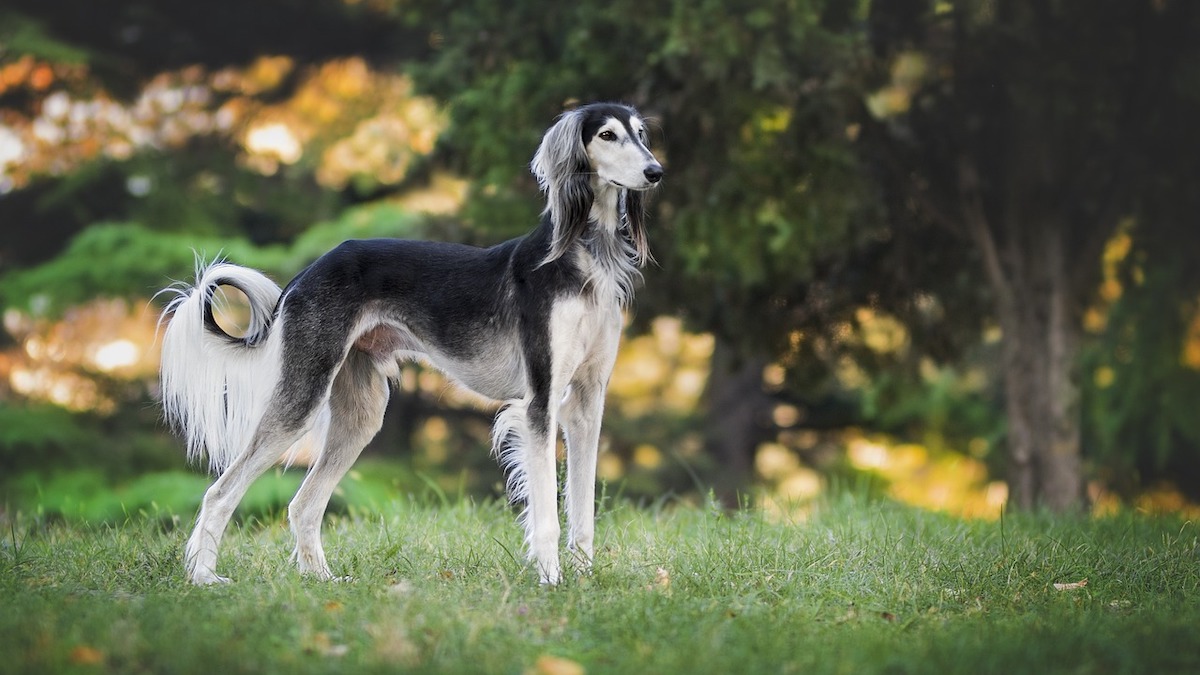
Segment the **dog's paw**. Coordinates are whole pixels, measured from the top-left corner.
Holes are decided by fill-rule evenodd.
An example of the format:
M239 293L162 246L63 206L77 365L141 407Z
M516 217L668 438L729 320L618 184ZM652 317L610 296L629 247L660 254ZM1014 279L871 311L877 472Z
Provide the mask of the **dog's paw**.
M202 572L195 572L190 575L189 580L192 584L199 586L211 586L232 583L230 578L218 575L210 570Z

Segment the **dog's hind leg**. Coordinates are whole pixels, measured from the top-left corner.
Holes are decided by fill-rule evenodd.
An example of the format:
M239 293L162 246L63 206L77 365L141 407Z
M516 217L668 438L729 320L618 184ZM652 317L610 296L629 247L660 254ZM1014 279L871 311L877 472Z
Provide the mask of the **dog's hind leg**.
M380 429L389 395L388 383L371 358L361 351L352 350L334 380L329 400L330 422L325 447L289 506L289 517L296 541L294 557L300 572L325 579L333 578L325 557L321 539L321 524L329 500L338 483L359 456L363 448Z
M329 395L330 381L342 355L335 341L325 340L326 346L314 339L298 348L290 342L285 342L284 361L295 363L300 367L285 368L246 451L236 458L205 494L195 528L185 548L185 565L190 580L197 585L228 581L216 573L218 546L234 510L254 480L283 457L284 453L309 431ZM305 355L304 359L297 358L296 354Z
M275 463L307 430L307 424L290 426L283 424L275 413L278 406L272 405L254 435L248 450L236 459L205 493L195 528L187 543L185 551L185 565L189 580L200 585L229 581L216 573L218 548L224 532L238 504L254 480Z

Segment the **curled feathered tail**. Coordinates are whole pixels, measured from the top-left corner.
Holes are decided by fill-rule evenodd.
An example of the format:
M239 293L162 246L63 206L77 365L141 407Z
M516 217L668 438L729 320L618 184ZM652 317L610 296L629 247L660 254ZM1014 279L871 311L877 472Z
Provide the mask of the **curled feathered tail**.
M278 285L256 270L217 261L209 266L198 266L196 286L165 289L177 294L163 312L161 321L169 321L163 339L160 373L162 404L166 419L185 440L189 461L198 461L206 455L212 472L220 473L247 448L277 381L280 369L279 341L271 338L279 331L272 331L276 307L282 292ZM229 335L216 323L212 312L213 298L219 286L231 286L243 292L249 300L250 320L246 334L240 338Z

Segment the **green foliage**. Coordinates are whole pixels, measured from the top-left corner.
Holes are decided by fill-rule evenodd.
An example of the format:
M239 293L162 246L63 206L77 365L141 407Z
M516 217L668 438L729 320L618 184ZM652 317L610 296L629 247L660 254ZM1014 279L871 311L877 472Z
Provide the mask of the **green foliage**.
M11 453L41 453L53 446L66 446L81 443L88 435L77 426L76 417L65 409L50 405L14 405L0 403L0 458L7 459Z
M75 64L87 62L94 57L88 50L77 45L57 38L49 32L43 22L20 12L9 10L0 10L0 57L10 53L26 55L56 63Z
M657 195L651 237L655 254L673 279L655 279L671 288L639 301L649 314L683 305L705 329L761 347L787 332L779 307L814 275L818 260L874 240L873 201L847 131L848 111L858 104L838 73L851 59L857 37L838 34L822 24L826 3L815 1L638 3L631 0L552 6L530 0L499 6L478 0L418 4L418 19L439 38L429 61L414 68L418 85L451 103L452 126L443 138L444 154L485 188L474 194L476 203L509 202L512 194L532 194L525 158L531 157L542 131L567 102L616 99L639 104L657 127L653 141L667 166L667 179ZM483 228L511 228L512 211L500 209L501 219L490 219L487 206L469 210ZM767 330L748 332L739 328L766 320Z
M1171 480L1194 495L1200 492L1194 477L1200 472L1200 415L1196 415L1196 401L1200 400L1200 370L1182 363L1189 341L1198 339L1187 330L1197 316L1197 301L1182 301L1178 291L1191 288L1195 298L1200 296L1193 274L1177 261L1164 261L1147 267L1143 284L1130 284L1110 314L1108 327L1100 341L1085 353L1082 370L1085 376L1087 435L1116 488L1128 494L1161 480ZM1097 382L1096 373L1104 369L1112 376Z
M77 522L103 523L121 522L131 516L166 518L185 516L196 510L208 481L202 476L179 471L143 474L116 491L112 488L108 476L96 469L58 470L46 477L33 473L24 474L6 482L7 506L40 517L58 517Z
M738 352L732 363L778 361L787 365L786 394L810 401L846 353L877 378L864 398L867 421L887 427L936 429L947 435L995 437L996 415L987 396L967 396L945 381L922 382L893 359L865 359L837 335L855 307L881 308L903 321L913 337L911 355L962 368L994 300L962 233L962 158L977 158L981 207L994 223L1018 224L999 244L1019 251L1024 237L1066 224L1082 297L1094 292L1089 244L1103 239L1114 219L1134 215L1156 239L1137 243L1145 254L1147 286L1124 297L1088 364L1113 367L1118 385L1086 394L1096 460L1113 467L1189 476L1200 434L1188 404L1198 396L1194 374L1178 366L1179 347L1200 285L1186 273L1196 238L1191 179L1200 172L1193 152L1198 113L1195 2L1065 2L771 0L547 3L541 0L274 3L267 9L221 0L204 6L129 0L98 14L84 0L57 0L0 12L1 59L25 53L54 63L87 64L114 96L130 95L157 73L191 64L244 66L261 54L284 54L296 62L296 80L307 66L346 53L414 71L420 87L450 105L452 125L442 138L437 160L473 180L465 237L493 241L527 231L541 207L527 166L544 128L567 105L597 99L628 100L652 117L655 149L667 166L667 179L651 200L652 247L660 263L639 296L638 320L679 312ZM352 195L322 189L299 164L267 177L237 166L233 139L195 139L182 149L145 152L124 161L101 160L2 197L0 305L49 319L96 296L144 297L192 270L193 252L262 268L282 281L345 237L427 235L437 227L384 202L342 211ZM96 431L99 422L0 407L0 458L145 457L125 447L162 443L149 433L118 440L129 428ZM631 421L629 438L649 438L664 449L692 420ZM33 112L46 92L10 95ZM128 188L131 177L154 187L137 197ZM263 15L289 28L262 31ZM289 96L286 86L257 101ZM877 97L897 94L890 111Z
M97 297L148 297L175 279L191 281L190 273L198 257L206 261L219 257L264 270L285 280L323 253L347 238L418 236L422 230L421 219L392 204L380 202L347 210L338 219L315 224L289 246L277 245L255 246L244 239L206 236L174 231L156 231L131 223L104 223L89 227L73 240L62 254L42 265L13 272L0 278L0 304L20 308L37 316L56 316L67 308Z
M118 414L107 420L95 415L75 414L58 407L46 404L0 402L0 492L25 472L36 470L70 470L87 467L110 476L163 467L165 457L175 457L175 452L168 452L163 437L154 430L154 424L134 413Z
M38 316L57 316L67 308L97 297L146 297L157 291L173 278L178 278L194 267L192 246L202 254L214 255L225 250L229 256L243 256L252 249L244 242L211 239L201 240L176 233L156 233L134 224L106 223L89 227L73 240L62 254L45 264L6 275L0 281L0 300L5 306L19 308Z
M1186 412L1197 393L1197 378L1180 364L1182 329L1193 315L1198 283L1179 272L1194 266L1196 198L1185 182L1200 169L1194 154L1176 151L1200 142L1193 120L1200 114L1200 89L1194 76L1200 13L1194 3L1062 2L961 0L916 2L873 2L869 16L874 57L864 63L869 117L864 117L867 160L879 170L881 190L901 238L929 229L928 268L942 271L940 279L917 266L914 277L927 284L950 317L978 321L989 310L1023 360L1036 364L1049 344L1066 344L1073 361L1048 379L1072 382L1085 389L1085 416L1069 415L1065 422L1036 419L1053 406L1009 399L1009 412L1023 415L1025 453L1062 452L1052 435L1064 425L1083 425L1084 445L1103 476L1131 491L1140 479L1170 475L1195 492L1200 458L1194 414ZM1108 334L1093 342L1081 322L1101 283L1101 252L1123 222L1135 222L1129 268L1145 272L1145 289L1129 289L1113 313ZM1011 366L1003 375L1011 392L1047 392L1052 385L1030 385L1056 368L1049 365ZM1099 367L1112 368L1116 379L1100 387L1089 381ZM1062 311L1070 325L1052 336L1053 314ZM941 266L958 240L959 258ZM973 278L965 287L954 283L962 274ZM962 244L973 246L976 255L961 255ZM1082 383L1073 371L1082 364Z
M841 495L828 501L804 524L772 522L759 513L687 508L640 510L619 503L600 515L595 572L551 590L539 588L519 558L520 534L506 505L457 502L436 509L414 499L394 502L369 515L331 518L324 532L333 571L354 578L343 584L302 580L289 560L293 542L282 519L248 522L226 534L221 562L233 585L199 589L183 582L181 554L186 532L135 516L120 526L91 527L10 519L0 549L0 650L7 655L0 672L88 670L94 672L525 672L547 654L572 661L594 673L662 672L957 673L1192 672L1200 665L1193 629L1200 617L1193 595L1200 589L1195 528L1176 519L1131 515L1089 521L1030 515L997 522L967 522ZM1059 591L1052 584L1085 580L1086 587Z
M923 376L896 372L881 374L861 394L862 415L870 428L907 438L920 439L934 450L953 449L964 451L974 439L980 438L988 442L988 448L997 446L1003 435L1004 427L1001 407L997 402L998 392L990 390L977 391L968 382L970 375L949 366L929 376ZM1001 469L1001 457L997 454L989 456L994 469Z
M156 519L170 523L190 520L199 507L204 493L213 480L211 476L179 469L145 472L114 482L111 476L96 468L60 469L51 471L41 469L7 477L0 485L0 496L5 509L41 519L60 519L79 524L119 524L132 517ZM330 503L330 512L373 511L404 495L426 496L429 486L402 463L376 459L367 459L358 463L355 470L343 479ZM238 520L269 518L284 513L304 478L305 468L275 469L256 480L236 510Z

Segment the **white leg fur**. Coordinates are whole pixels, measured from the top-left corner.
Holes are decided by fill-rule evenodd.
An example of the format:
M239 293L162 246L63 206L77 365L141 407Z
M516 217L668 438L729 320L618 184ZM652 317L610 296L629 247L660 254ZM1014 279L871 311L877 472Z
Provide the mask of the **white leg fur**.
M304 434L304 429L287 435L263 424L253 440L251 450L239 456L206 492L194 531L188 541L185 551L185 568L190 582L203 585L229 581L216 573L219 544L237 505L255 479L276 462L289 447Z
M548 431L542 434L534 434L529 421L530 400L510 400L497 416L493 431L493 449L500 463L508 471L507 489L511 502L525 502L525 507L518 519L525 532L525 542L528 558L536 566L541 584L557 584L561 578L557 552L560 530L557 513L556 459L555 455L556 427L547 427ZM553 415L548 412L549 423L553 424Z
M560 532L557 504L556 447L557 428L553 404L547 418L547 432L540 438L531 438L530 451L526 456L525 471L529 483L527 508L523 518L530 558L538 571L540 584L557 585L561 579L558 551Z
M562 414L567 450L567 481L565 499L568 527L568 548L579 571L586 572L591 570L594 553L596 467L598 458L600 433L608 378L616 358L620 334L619 324L614 324L614 328L594 350L595 360L582 366L571 388L571 397L564 401Z
M321 525L328 502L337 485L359 456L363 448L381 427L389 393L387 382L365 356L351 354L335 379L329 402L330 410L330 425L324 450L309 472L289 507L289 518L296 541L294 558L300 572L330 580L333 576L327 563L321 539Z
M560 412L567 391L586 357L596 345L597 328L587 320L595 316L594 309L582 300L556 303L550 323L552 361L553 365L544 438L531 438L525 469L528 486L528 505L525 521L530 558L537 566L541 584L556 584L562 579L558 552L561 530L558 512L558 495L556 457ZM595 452L599 431L599 419L597 415L594 430L578 427L578 420L568 420L583 447L591 445L591 452L581 452L572 473L572 463L568 464L568 494L575 493L574 499L568 496L568 505L574 502L580 506L571 526L586 540L588 561L591 555L591 515L594 498ZM575 520L582 521L586 509L588 522L586 526ZM601 344L608 340L608 335L602 335ZM587 413L599 413L601 409L597 408Z

